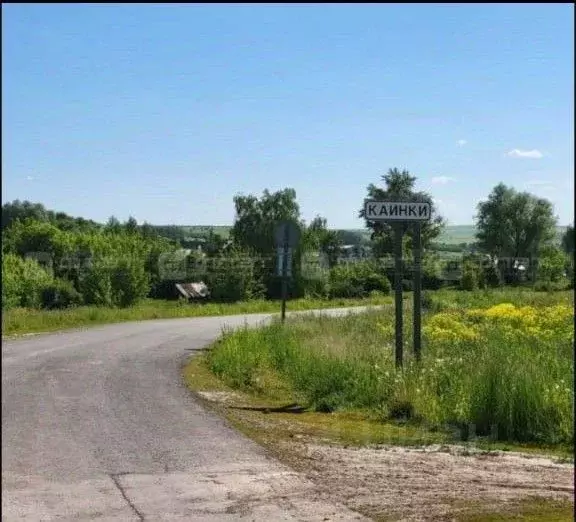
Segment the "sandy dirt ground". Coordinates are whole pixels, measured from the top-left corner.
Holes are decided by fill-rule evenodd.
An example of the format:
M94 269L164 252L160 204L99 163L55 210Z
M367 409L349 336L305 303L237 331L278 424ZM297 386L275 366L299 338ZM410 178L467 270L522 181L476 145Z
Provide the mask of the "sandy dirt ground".
M520 499L534 496L570 500L574 498L574 464L560 463L552 459L501 452L489 452L476 451L457 446L432 446L420 449L393 447L346 448L336 445L301 442L292 444L290 449L309 462L307 476L349 507L379 519L415 521L431 521L452 520L459 510L474 506L506 510L506 506L512 505Z
M267 438L264 443L332 498L363 514L378 520L403 521L452 521L458 519L458 515L471 511L505 512L514 508L522 500L538 497L554 500L574 501L574 464L563 462L559 459L512 452L478 450L471 446L435 445L418 448L383 445L363 447L346 446L304 435L296 435L290 438L275 441ZM243 423L247 422L262 433L272 432L280 423L289 432L291 423L266 415L243 416ZM224 392L199 392L209 402L230 405L238 401L237 394Z

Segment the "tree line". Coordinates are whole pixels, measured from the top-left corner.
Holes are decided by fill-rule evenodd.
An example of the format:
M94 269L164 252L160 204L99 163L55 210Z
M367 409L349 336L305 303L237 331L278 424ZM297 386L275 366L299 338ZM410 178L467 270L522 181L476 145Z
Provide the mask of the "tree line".
M288 188L275 192L264 190L263 195L236 195L233 200L236 217L228 240L210 230L203 235L202 250L183 251L182 247L195 246L174 227L156 227L148 223L139 224L132 216L124 223L113 217L104 224L45 209L43 204L15 201L2 206L2 308L31 307L58 308L76 305L129 306L146 297L165 299L175 297L174 283L201 279L209 286L212 299L234 301L258 298L277 299L280 295L280 281L275 272L276 256L274 229L279 221L291 220L301 229L301 240L294 252L294 268L289 290L291 297L362 297L374 292L389 293L394 267L390 262L393 245L392 229L387 223L366 221L373 258L346 265L338 263L342 247L349 238L329 228L326 218L317 215L309 224L302 219L295 190ZM527 278L520 270L529 261L529 278L547 288L559 288L573 282L574 225L567 227L560 247L555 245L554 236L557 223L551 203L542 198L499 184L479 206L476 218L476 253L465 255L460 286L466 289L520 283ZM423 261L423 283L425 288L439 288L444 282L433 248L445 225L445 219L438 213L431 194L415 190L416 177L405 170L391 169L382 177L382 185L369 184L366 198L384 200L405 200L429 202L433 218L422 225ZM412 229L407 225L403 241L407 260L412 254ZM325 267L310 271L309 266L318 260L314 253L322 254ZM411 271L407 266L404 285L410 289ZM365 217L361 208L358 216Z

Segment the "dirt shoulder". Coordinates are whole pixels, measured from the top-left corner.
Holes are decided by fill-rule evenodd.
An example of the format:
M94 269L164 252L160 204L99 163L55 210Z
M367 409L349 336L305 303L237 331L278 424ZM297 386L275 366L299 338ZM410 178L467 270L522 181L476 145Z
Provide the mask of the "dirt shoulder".
M388 444L374 444L374 433L365 428L357 430L364 435L354 439L350 426L360 426L362 421L330 414L303 413L297 408L278 408L279 404L232 391L212 376L205 367L201 357L195 357L186 368L184 375L187 384L209 407L218 411L238 429L264 446L276 457L313 481L321 491L349 507L375 520L438 521L513 520L573 520L574 466L572 462L550 455L504 451L487 451L470 445L447 444L433 434L426 445L403 446L400 438Z

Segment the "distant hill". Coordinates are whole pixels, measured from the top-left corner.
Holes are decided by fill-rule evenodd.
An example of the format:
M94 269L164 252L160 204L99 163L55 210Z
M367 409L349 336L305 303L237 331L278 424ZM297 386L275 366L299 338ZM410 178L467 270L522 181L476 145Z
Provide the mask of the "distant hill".
M439 243L454 244L467 243L471 243L475 241L475 237L476 229L474 225L454 225L450 226L446 226L442 234L435 240Z
M452 244L471 243L475 242L475 234L476 230L474 225L451 225L445 227L444 231L436 241L436 243ZM209 232L211 228L214 233L220 235L225 238L229 237L231 226L193 225L195 226L175 226L183 236L193 238L205 237ZM350 243L355 243L354 237L359 238L363 242L369 240L370 232L366 229L347 229L341 230L345 242ZM563 225L557 228L559 239L566 229Z

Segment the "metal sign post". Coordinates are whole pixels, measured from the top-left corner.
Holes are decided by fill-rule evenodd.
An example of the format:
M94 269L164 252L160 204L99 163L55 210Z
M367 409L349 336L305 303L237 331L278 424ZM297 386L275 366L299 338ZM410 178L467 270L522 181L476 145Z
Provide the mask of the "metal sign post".
M414 330L413 334L414 338L414 354L417 361L420 361L421 355L421 310L422 306L421 293L421 223L417 221L414 225L414 242L413 246L414 254L414 269L413 278L414 282L413 295L413 312Z
M402 249L403 227L403 223L395 223L393 228L395 237L394 243L395 265L395 343L396 347L395 354L396 367L402 367L403 363L403 308L402 285Z
M288 279L292 277L292 249L298 245L300 237L300 230L297 224L291 221L280 222L276 228L275 237L278 254L278 274L281 278L281 297L282 301L281 308L281 320L283 324L285 320L287 295L288 293Z
M284 273L283 273L281 285L282 285L281 294L282 301L281 308L281 322L284 323L285 319L286 310L287 290L287 277L286 272L284 266Z
M423 202L394 202L366 200L364 210L367 221L379 221L392 222L394 234L395 274L394 282L395 292L395 358L396 366L401 368L403 364L403 319L402 276L403 265L402 254L402 241L406 223L413 222L415 226L414 231L414 270L413 277L414 289L414 313L413 322L414 354L417 361L421 358L421 242L421 222L431 220L431 204Z

